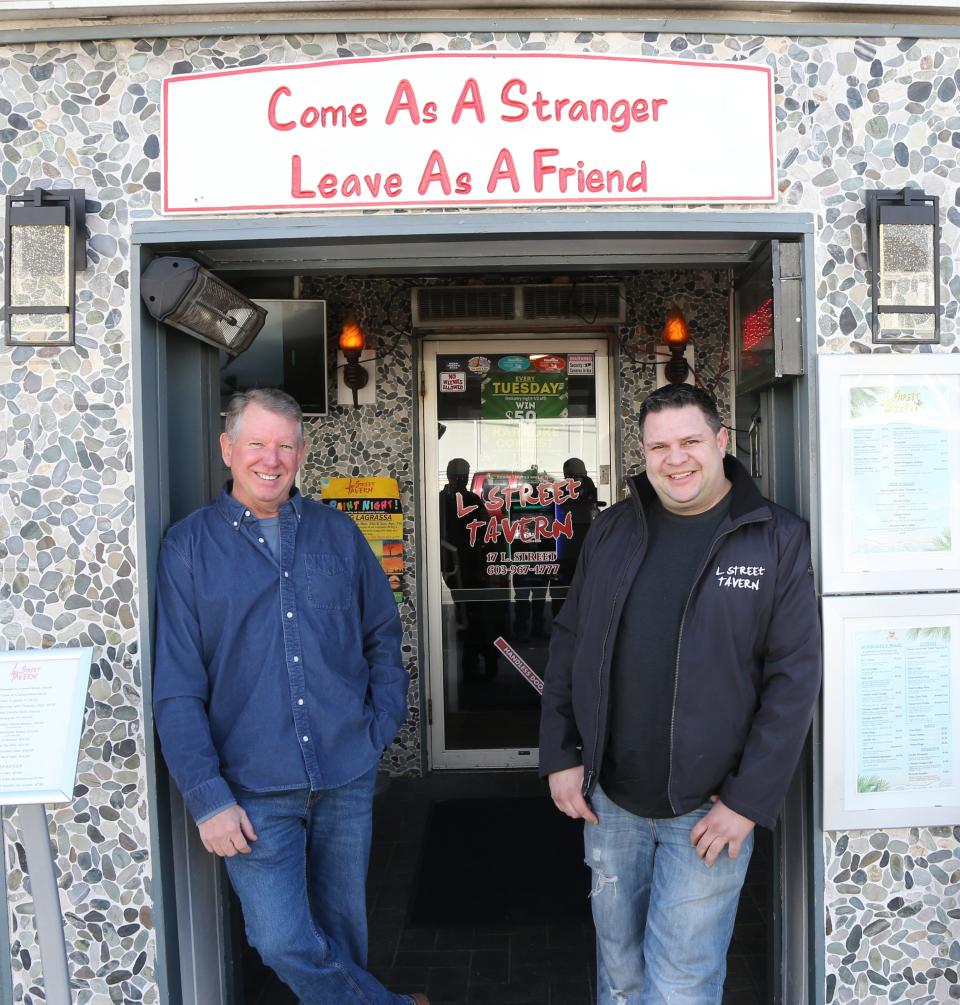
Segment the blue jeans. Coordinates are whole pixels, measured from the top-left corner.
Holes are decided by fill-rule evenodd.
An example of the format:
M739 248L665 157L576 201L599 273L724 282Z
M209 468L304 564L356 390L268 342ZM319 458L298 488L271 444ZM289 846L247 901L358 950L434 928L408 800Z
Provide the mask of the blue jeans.
M306 1005L409 1005L410 998L389 992L365 969L367 949L365 886L372 830L372 805L376 771L375 767L360 778L337 789L314 792L304 789L272 793L237 792L238 803L248 815L257 837L250 853L224 859L229 879L241 903L248 940L264 960Z
M692 827L710 810L710 802L687 814L671 819L649 819L629 813L612 802L597 786L590 800L600 823L584 826L586 863L593 872L591 902L597 937L598 1005L721 1005L726 967L726 955L733 929L740 893L753 848L753 833L744 841L738 858L732 861L725 850L710 868L698 857L689 837Z

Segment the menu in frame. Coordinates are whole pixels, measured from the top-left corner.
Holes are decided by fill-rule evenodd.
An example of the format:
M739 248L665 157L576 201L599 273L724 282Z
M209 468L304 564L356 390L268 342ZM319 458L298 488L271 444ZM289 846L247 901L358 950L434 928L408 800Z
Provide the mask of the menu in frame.
M823 518L824 592L829 593L948 589L960 588L960 360L951 355L897 356L886 354L878 357L848 356L839 359L821 358L821 467Z
M848 377L842 381L844 408L844 448L848 479L849 557L853 559L892 555L910 556L915 562L928 555L935 565L937 554L950 551L957 527L956 445L960 387L956 378L918 378L889 376L884 379Z
M954 594L824 597L825 693L825 827L908 826L957 822L960 812L960 607Z
M68 802L72 800L92 654L92 648L56 649L0 652L0 805Z
M954 767L955 743L952 728L956 698L951 691L951 653L956 649L950 622L899 627L854 627L852 638L856 718L855 771L850 774L858 796L886 793L914 793L952 789L956 782Z

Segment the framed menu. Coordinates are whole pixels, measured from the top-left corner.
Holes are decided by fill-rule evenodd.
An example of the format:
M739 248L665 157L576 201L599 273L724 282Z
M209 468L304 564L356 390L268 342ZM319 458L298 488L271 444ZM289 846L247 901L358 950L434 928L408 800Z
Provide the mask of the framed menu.
M960 824L960 596L953 594L825 597L823 601L824 658L824 828L829 830Z
M960 589L960 354L889 354L827 355L819 357L820 434L823 590L825 594Z
M92 655L92 648L56 648L43 650L20 650L0 653L0 804L63 803L72 800Z

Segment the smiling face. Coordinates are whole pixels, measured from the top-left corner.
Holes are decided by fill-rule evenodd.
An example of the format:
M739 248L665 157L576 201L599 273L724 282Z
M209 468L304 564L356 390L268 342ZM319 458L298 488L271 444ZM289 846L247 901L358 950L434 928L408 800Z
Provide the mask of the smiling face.
M728 430L722 427L716 434L711 430L701 409L694 404L676 408L665 408L647 415L644 422L643 441L647 475L665 509L679 515L697 515L713 507L731 488L724 474L723 461L728 441Z
M230 468L233 479L232 495L258 517L271 517L276 515L280 506L287 500L297 472L306 450L306 444L298 441L299 425L293 420L279 415L255 403L249 403L242 414L233 440L225 433L221 435L220 442L224 463Z

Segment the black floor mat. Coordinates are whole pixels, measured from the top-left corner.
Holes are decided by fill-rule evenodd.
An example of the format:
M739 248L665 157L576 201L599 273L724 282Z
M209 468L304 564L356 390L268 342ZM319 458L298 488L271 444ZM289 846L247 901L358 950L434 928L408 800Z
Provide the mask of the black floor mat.
M416 926L462 925L466 926L519 925L589 920L589 871L583 863L582 822L565 817L545 798L457 799L433 804L410 920Z

